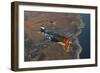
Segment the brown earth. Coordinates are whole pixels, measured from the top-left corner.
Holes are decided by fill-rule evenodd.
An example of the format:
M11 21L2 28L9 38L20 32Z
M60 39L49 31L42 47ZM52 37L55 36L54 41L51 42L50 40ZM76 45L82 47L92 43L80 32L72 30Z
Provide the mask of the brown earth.
M36 56L37 56L39 55L34 56L34 49L38 49L38 47L37 46L40 46L38 52L40 54L44 56L41 56L45 58L39 60L51 60L66 59L71 59L71 52L67 53L64 51L63 47L55 43L56 44L50 45L52 44L47 45L45 44L47 44L44 39L44 36L41 32L40 34L40 29L41 25L42 25L47 28L47 29L51 31L56 32L64 36L65 36L67 32L71 33L71 32L80 27L82 27L82 21L79 14L65 13L55 13L43 12L39 12L25 11L24 16L24 29L26 36L27 34L27 38L28 40L24 43L29 46L25 47L25 61L27 61L38 60ZM55 25L50 23L50 21L54 21L56 23ZM42 47L46 45L47 47ZM29 41L30 43L28 43ZM42 42L42 46L41 44ZM34 45L38 45L36 46ZM32 55L33 53L33 57ZM26 41L26 38L25 39ZM30 41L31 39L31 42Z

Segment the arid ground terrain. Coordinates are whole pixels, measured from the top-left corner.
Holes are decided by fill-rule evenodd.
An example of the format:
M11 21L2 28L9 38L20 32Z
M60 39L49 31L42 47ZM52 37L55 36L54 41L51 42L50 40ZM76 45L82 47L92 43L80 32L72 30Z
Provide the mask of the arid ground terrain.
M39 12L29 11L25 11L24 14L24 33L25 31L24 36L25 34L24 41L25 39L24 43L25 49L24 47L24 52L25 58L24 56L25 61L34 61L49 60L57 60L66 59L70 59L72 58L71 53L71 52L66 53L61 45L60 45L56 43L51 42L46 39L45 39L44 35L40 32L40 27L43 26L47 29L51 31L59 33L61 35L66 36L67 33L74 33L74 31L76 28L80 28L84 26L82 20L80 16L80 14L66 13L60 13L44 12ZM57 24L51 24L50 21L53 21Z

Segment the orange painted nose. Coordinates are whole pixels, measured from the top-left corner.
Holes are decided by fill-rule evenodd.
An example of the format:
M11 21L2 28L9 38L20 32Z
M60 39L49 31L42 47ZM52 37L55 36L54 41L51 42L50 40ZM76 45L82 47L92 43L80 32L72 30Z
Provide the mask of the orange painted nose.
M72 41L68 38L67 37L64 41L64 42L67 47L70 46L71 42Z

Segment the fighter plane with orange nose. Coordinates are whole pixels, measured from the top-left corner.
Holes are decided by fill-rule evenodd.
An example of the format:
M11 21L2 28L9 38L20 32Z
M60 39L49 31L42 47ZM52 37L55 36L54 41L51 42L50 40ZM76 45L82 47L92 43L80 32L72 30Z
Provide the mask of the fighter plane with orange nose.
M72 42L71 42L70 38L63 36L58 33L52 32L48 30L44 27L40 27L41 34L42 33L43 33L47 39L51 41L59 44L59 45L63 46L63 47L66 52L70 52L70 47Z

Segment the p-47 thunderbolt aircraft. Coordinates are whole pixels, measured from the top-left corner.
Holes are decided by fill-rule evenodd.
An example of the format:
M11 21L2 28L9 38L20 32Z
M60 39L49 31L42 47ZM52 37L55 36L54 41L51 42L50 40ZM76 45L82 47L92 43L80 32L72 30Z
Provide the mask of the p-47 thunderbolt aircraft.
M67 52L71 51L70 50L70 46L72 42L71 42L70 38L68 38L57 33L49 31L44 27L41 27L40 29L41 33L43 33L47 39L53 42L55 42L63 46L64 50Z

